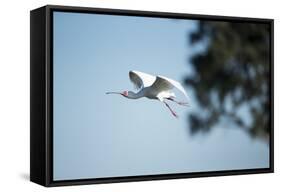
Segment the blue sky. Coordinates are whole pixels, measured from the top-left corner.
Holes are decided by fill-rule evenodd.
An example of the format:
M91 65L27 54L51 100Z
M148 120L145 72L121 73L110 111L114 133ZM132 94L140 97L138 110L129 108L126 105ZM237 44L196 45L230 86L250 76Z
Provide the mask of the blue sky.
M188 20L177 20L158 18L135 17L55 12L54 17L54 179L59 180L157 174L257 168L269 167L269 148L267 143L251 139L244 131L237 129L224 129L233 126L226 123L221 123L208 134L201 134L194 136L189 135L189 125L187 119L187 114L197 109L191 89L185 88L190 96L192 106L189 108L172 105L179 115L179 119L174 118L161 102L144 98L137 100L130 100L117 95L105 95L106 91L114 91L133 90L133 86L129 80L128 74L129 70L137 70L157 75L163 75L181 82L186 75L192 73L192 69L187 59L197 50L188 44L188 34L197 27L196 21ZM179 100L184 97L179 95Z

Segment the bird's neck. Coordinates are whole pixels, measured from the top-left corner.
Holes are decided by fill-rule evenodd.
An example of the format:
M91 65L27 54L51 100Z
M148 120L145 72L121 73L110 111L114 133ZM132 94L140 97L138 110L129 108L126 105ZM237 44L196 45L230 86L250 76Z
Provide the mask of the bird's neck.
M130 93L127 97L127 98L132 99L137 99L143 97L143 95L141 91L140 91L136 93L132 92L130 92Z

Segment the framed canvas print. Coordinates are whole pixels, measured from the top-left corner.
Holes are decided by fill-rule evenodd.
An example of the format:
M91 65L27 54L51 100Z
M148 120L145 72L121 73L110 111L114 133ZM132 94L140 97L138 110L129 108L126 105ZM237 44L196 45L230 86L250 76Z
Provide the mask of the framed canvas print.
M74 7L48 5L31 11L30 23L31 57L31 117L30 140L30 181L46 186L52 186L166 179L229 175L273 172L273 19L265 19L154 12Z

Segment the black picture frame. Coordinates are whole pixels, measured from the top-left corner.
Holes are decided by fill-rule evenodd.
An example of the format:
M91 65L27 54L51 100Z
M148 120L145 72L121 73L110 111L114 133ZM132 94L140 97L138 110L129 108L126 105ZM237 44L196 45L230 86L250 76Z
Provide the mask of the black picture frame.
M187 14L177 13L155 12L128 10L108 9L100 8L78 7L50 5L46 6L30 11L30 72L30 153L30 180L38 184L49 187L56 186L72 185L91 184L120 182L139 181L168 179L187 178L235 175L265 173L274 173L274 81L273 83L274 75L273 70L274 56L274 19L268 19L220 16ZM53 53L53 11L73 12L84 13L92 13L118 15L152 17L164 18L187 19L212 20L222 21L241 22L265 23L270 25L270 78L270 140L269 144L270 152L270 168L219 171L188 173L173 174L151 175L122 177L118 177L91 179L84 179L57 181L53 181L53 132L52 128L53 118L53 100L52 96L53 92L53 69L52 65Z

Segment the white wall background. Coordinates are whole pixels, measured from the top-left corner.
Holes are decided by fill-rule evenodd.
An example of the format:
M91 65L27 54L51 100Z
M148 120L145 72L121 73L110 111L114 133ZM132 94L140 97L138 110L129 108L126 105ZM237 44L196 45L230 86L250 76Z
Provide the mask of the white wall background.
M134 191L204 191L251 191L266 191L270 189L280 188L281 171L280 162L281 158L280 149L280 132L281 118L277 118L281 115L281 92L279 84L281 83L281 66L279 65L281 58L279 53L281 48L281 27L280 20L281 18L280 7L277 0L257 1L234 0L236 1L214 0L210 1L198 0L191 1L185 0L133 0L90 0L84 1L66 0L62 1L56 0L32 0L22 1L9 0L1 2L0 13L0 155L0 191L14 191L18 190L23 191L96 191L102 192L121 191L125 192ZM179 12L186 13L254 17L258 17L271 18L275 19L275 108L275 174L264 174L237 176L171 180L109 184L63 187L48 189L33 183L29 182L29 10L45 5L50 4L97 7L158 11Z

